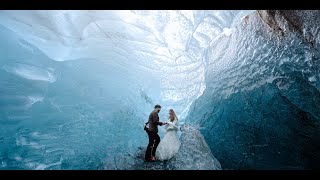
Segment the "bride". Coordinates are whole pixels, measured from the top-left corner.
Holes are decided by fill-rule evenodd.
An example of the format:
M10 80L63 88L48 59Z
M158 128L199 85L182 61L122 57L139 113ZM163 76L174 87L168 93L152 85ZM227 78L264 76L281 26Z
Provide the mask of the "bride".
M172 158L178 151L180 146L180 144L177 133L178 129L178 119L173 109L170 109L169 112L169 118L166 126L165 127L166 131L165 135L159 144L156 153L156 157L161 161L168 160Z

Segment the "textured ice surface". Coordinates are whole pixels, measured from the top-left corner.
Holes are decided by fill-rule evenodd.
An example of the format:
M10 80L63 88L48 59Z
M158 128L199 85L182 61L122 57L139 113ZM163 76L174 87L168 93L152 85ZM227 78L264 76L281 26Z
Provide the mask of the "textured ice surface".
M319 37L320 11L258 11L243 19L241 24L234 29L231 36L224 36L218 41L214 42L208 50L206 76L206 89L201 97L193 103L186 121L203 127L202 132L213 153L219 160L222 166L227 169L302 169L319 168L320 156L320 128L319 124L320 104L320 85L319 72L320 68L319 53Z
M103 169L106 158L128 153L133 153L141 146L146 146L147 140L143 125L154 105L158 103L163 106L160 116L161 120L167 120L168 108L174 108L182 122L186 116L192 102L201 95L205 88L205 76L207 49L218 37L232 34L232 29L244 16L253 11L71 11L0 11L0 147L0 167L6 169ZM163 137L163 128L159 133Z
M299 169L319 167L319 106L320 102L319 89L319 11L260 11L252 13L254 11L0 11L0 169L105 169L106 159L121 157L126 154L134 154L139 147L146 147L147 137L142 128L154 104L159 103L164 107L160 113L160 120L166 120L169 107L175 109L180 119L188 124L199 126L213 154L219 161L223 169ZM162 128L159 136L163 136Z
M215 158L205 140L198 129L194 127L185 125L181 128L183 132L181 136L181 146L176 156L172 159L170 163L174 168L172 169L181 170L221 170L221 166L218 160Z
M146 147L139 147L138 151L134 154L119 154L119 156L111 156L106 159L105 169L112 170L146 170L150 169L157 170L222 170L221 166L218 160L212 155L211 151L200 132L197 128L190 126L183 126L182 129L183 132L180 138L181 146L178 152L174 157L167 161L145 162L144 159L145 151Z

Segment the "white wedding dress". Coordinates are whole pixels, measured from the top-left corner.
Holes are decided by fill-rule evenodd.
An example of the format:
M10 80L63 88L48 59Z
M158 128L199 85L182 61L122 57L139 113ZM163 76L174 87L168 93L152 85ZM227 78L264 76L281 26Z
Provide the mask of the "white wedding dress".
M180 142L178 138L177 132L179 128L178 127L179 125L177 120L174 120L172 123L169 119L167 125L165 125L166 132L163 138L160 142L157 148L156 153L156 158L161 161L168 160L172 158L178 151L180 147Z

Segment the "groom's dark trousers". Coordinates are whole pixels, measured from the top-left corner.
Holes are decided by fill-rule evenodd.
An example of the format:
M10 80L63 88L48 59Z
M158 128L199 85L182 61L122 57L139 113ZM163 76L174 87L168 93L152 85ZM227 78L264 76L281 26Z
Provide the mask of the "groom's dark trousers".
M149 139L149 141L147 149L145 155L145 159L146 161L150 160L151 156L155 156L155 153L159 143L160 143L160 138L157 132L154 132L147 130L148 135Z
M160 143L160 138L158 134L158 125L162 126L164 124L161 122L159 122L158 110L154 110L150 113L148 121L149 125L149 128L146 129L147 134L148 132L149 141L147 149L145 155L145 160L148 161L150 160L151 156L155 156L155 153L159 143Z

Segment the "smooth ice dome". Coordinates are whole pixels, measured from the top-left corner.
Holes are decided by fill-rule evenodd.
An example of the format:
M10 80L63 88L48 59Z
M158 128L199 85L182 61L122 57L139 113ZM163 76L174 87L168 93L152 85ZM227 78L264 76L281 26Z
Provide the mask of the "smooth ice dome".
M320 158L319 119L320 100L319 87L319 37L320 11L103 11L0 11L0 169L103 169L158 168L203 169L207 165L214 169L310 169L319 167ZM143 147L147 146L147 135L143 130L143 126L155 104L161 104L160 120L167 120L169 108L174 108L181 123L198 129L182 132L180 141L185 142L177 158L165 164L158 164L153 167L145 166L137 157ZM198 157L185 153L185 162L198 162L190 167L180 161L183 153L196 152L199 146L201 150ZM204 154L211 156L207 161L202 161ZM164 129L160 128L160 137L163 137Z

